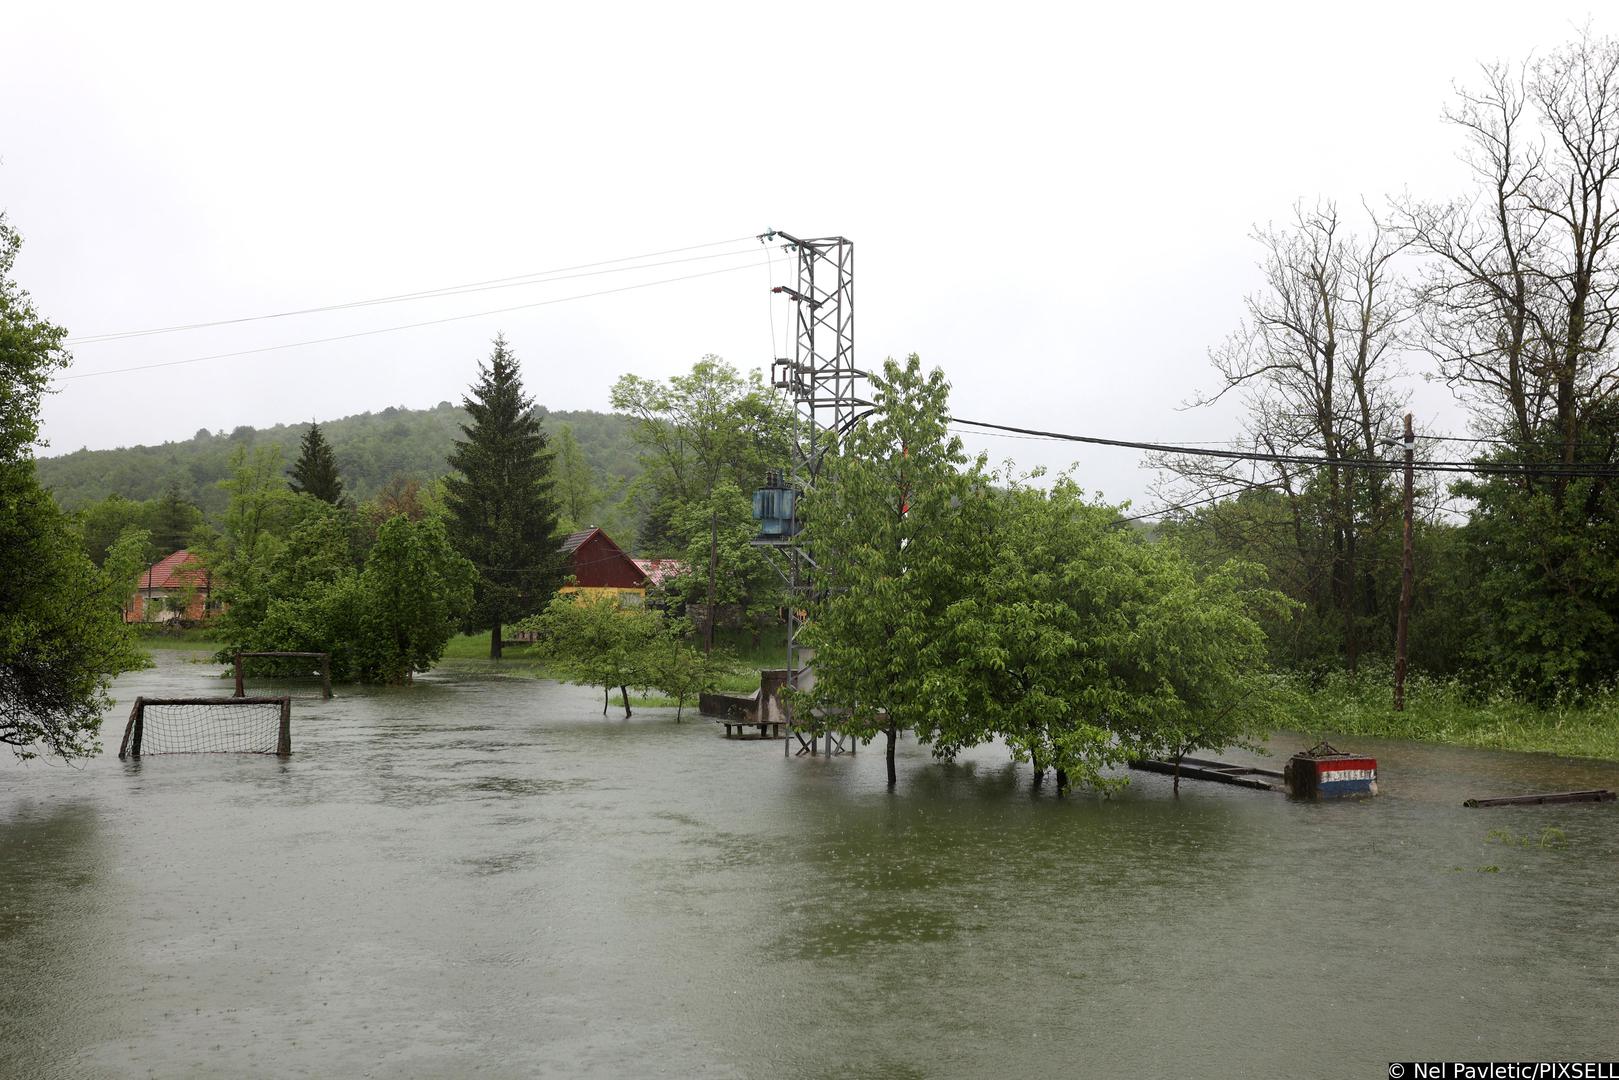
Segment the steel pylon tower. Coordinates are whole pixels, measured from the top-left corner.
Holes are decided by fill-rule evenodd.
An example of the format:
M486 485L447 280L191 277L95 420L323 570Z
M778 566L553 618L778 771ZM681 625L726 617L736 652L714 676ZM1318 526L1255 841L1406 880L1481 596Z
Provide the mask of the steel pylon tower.
M796 311L796 339L793 357L772 359L772 385L786 392L793 402L792 459L787 486L802 493L813 488L831 438L847 433L872 406L863 395L865 374L854 365L853 242L841 236L802 239L777 230L769 230L758 238L764 243L781 242L784 249L797 257L797 287L779 286L771 290L793 299ZM756 541L781 552L787 564L783 571L790 588L787 623L786 668L788 686L796 686L804 667L798 642L801 609L807 606L817 587L817 568L812 554L793 534L779 538ZM827 753L844 750L842 740L811 717L795 717L791 704L787 704L784 754L797 737L801 752L815 753L817 735L825 734Z

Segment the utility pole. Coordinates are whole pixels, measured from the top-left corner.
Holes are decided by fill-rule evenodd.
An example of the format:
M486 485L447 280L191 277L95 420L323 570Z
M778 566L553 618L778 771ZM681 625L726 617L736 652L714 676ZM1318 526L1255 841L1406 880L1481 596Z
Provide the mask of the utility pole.
M1408 628L1414 585L1413 522L1414 514L1414 448L1415 444L1412 413L1407 413L1404 418L1403 452L1404 456L1403 500L1403 539L1401 589L1397 621L1394 678L1394 711L1403 711L1405 704L1405 684L1408 648Z

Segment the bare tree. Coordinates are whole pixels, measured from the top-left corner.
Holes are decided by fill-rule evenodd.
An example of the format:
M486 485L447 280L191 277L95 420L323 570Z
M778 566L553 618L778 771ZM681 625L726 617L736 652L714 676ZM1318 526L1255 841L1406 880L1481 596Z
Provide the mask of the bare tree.
M1309 209L1299 205L1289 228L1257 230L1254 238L1264 247L1264 289L1246 300L1246 317L1240 329L1210 356L1222 385L1196 404L1211 404L1236 391L1245 403L1247 441L1266 453L1319 455L1335 461L1376 457L1406 399L1396 380L1401 373L1399 328L1409 314L1408 296L1394 264L1408 241L1367 212L1368 224L1360 234L1345 227L1334 204L1324 203ZM1379 599L1376 570L1365 549L1367 538L1381 538L1395 518L1393 492L1384 474L1329 464L1314 469L1279 463L1254 466L1167 454L1155 460L1172 477L1163 490L1182 500L1191 492L1212 494L1262 487L1278 489L1288 508L1286 531L1294 550L1290 593L1314 610L1337 612L1343 657L1352 669L1358 664L1365 620L1377 612ZM1274 513L1254 516L1254 532L1277 530ZM1251 534L1238 547L1251 549L1265 542Z
M1585 34L1552 55L1519 65L1486 64L1478 89L1460 89L1447 118L1468 140L1463 159L1474 173L1475 192L1448 203L1400 201L1394 211L1399 231L1427 258L1417 295L1425 343L1445 378L1473 408L1480 434L1506 440L1521 451L1555 452L1564 464L1577 461L1593 415L1610 410L1619 384L1619 360L1613 349L1619 298L1619 42Z

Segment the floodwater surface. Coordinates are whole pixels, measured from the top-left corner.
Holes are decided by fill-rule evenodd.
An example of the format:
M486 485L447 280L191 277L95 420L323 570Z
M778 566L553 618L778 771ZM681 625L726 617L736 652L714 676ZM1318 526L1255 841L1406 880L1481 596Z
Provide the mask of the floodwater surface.
M1351 747L1378 756L1383 794L1374 800L1315 805L1231 787L1136 774L1122 795L1055 798L989 747L950 767L902 740L897 791L887 792L879 746L852 757L785 757L780 741L724 741L713 723L659 708L602 717L597 692L533 680L441 672L411 686L295 703L292 756L114 757L130 699L220 692L212 669L170 652L114 687L126 705L107 719L107 753L78 767L0 762L0 1077L617 1077L1382 1076L1390 1059L1619 1059L1619 919L1615 804L1464 810L1467 797L1619 785L1615 764L1364 740Z

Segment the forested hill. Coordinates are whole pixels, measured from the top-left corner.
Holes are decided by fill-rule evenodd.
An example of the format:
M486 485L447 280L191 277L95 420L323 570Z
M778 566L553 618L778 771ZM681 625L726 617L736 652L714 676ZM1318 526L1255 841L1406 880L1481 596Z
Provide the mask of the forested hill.
M189 440L108 450L85 450L37 460L37 477L65 510L76 510L115 494L136 501L159 498L173 485L212 518L224 509L227 495L218 483L228 475L230 459L239 446L280 446L289 465L296 460L307 421L261 429L243 426L229 433L200 430ZM360 502L372 496L396 475L426 481L446 472L445 459L467 416L461 407L445 401L430 409L388 408L332 420L317 420L334 452L346 493ZM547 412L544 427L554 437L564 424L571 428L598 487L612 502L638 470L629 417L592 411Z

